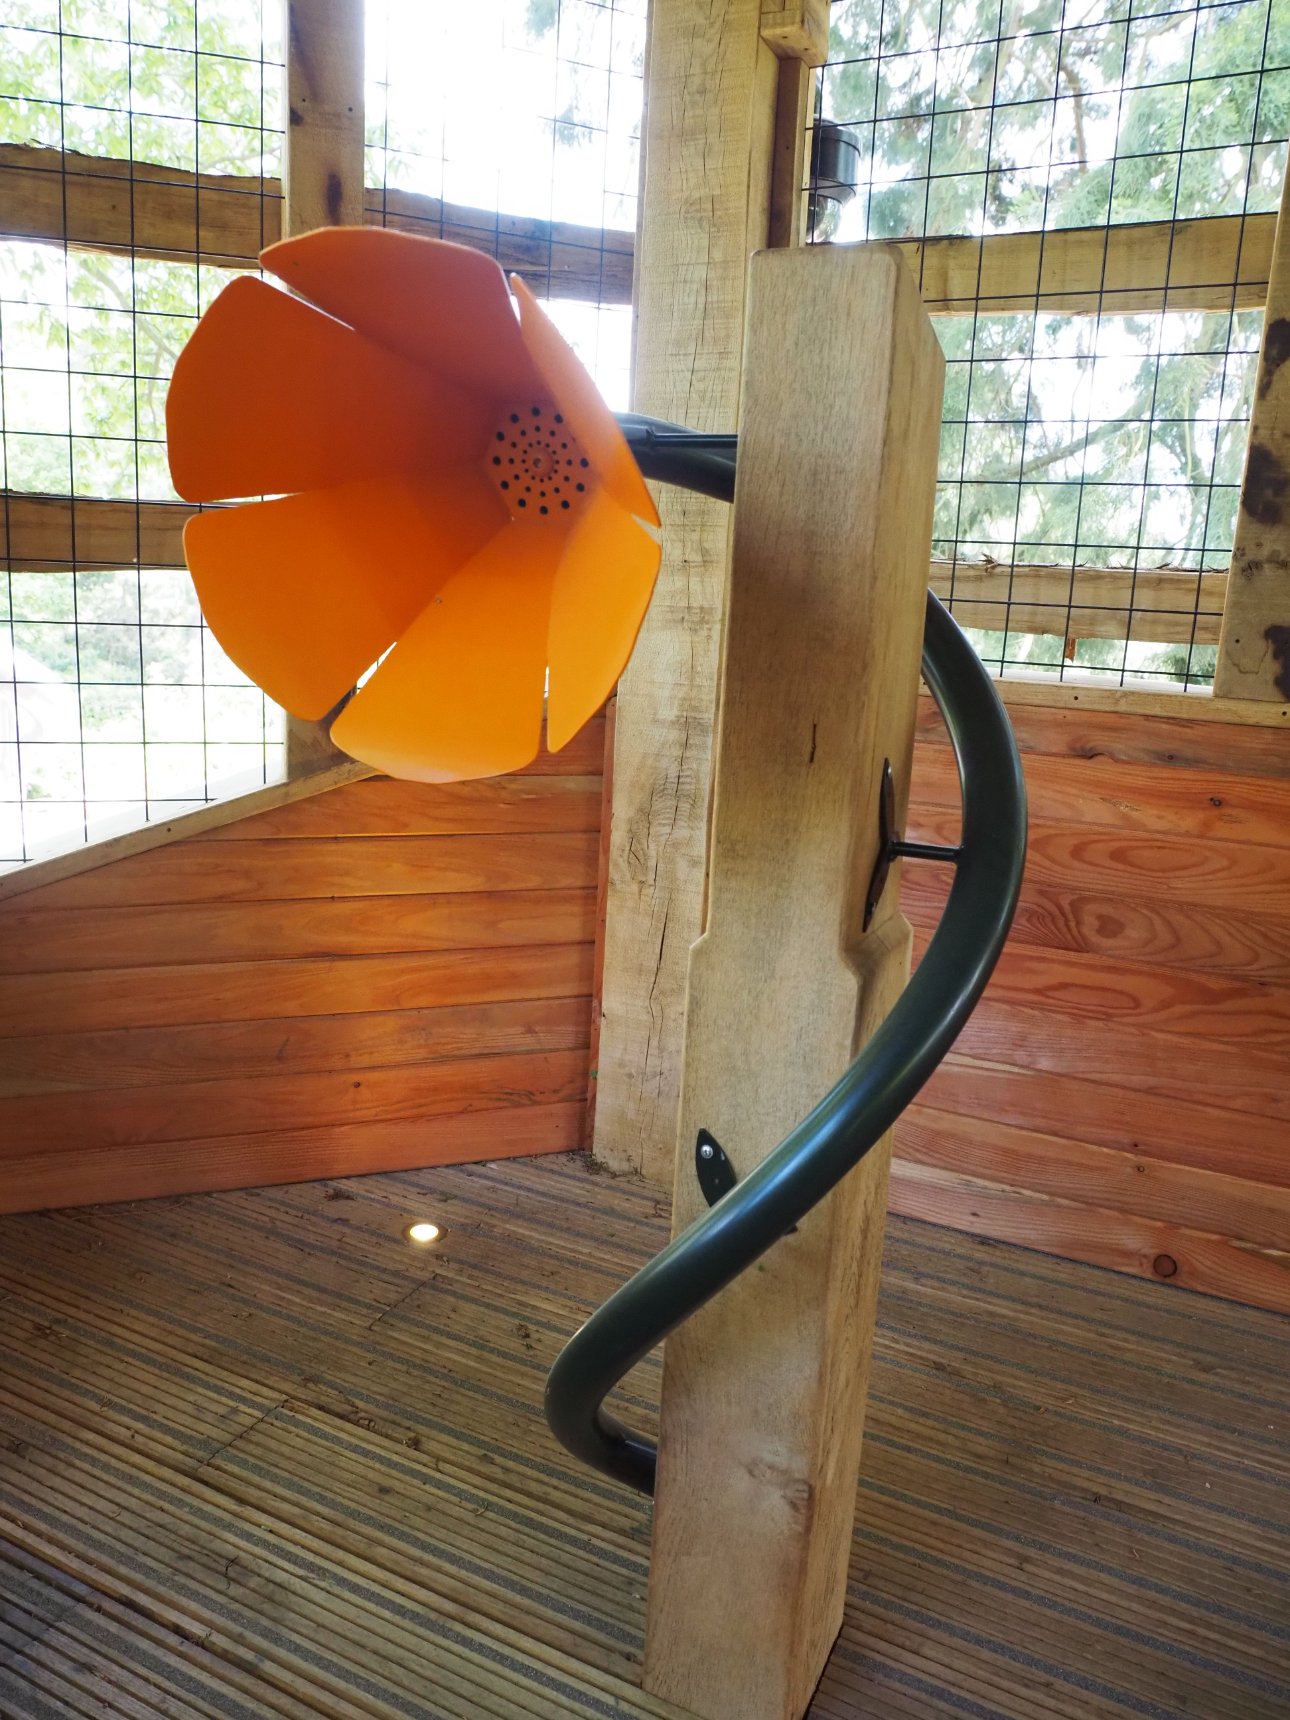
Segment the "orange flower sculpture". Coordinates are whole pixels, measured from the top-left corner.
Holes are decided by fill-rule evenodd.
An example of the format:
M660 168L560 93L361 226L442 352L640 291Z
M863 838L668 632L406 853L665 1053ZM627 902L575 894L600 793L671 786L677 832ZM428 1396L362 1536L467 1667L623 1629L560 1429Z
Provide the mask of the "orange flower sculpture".
M207 311L178 360L166 407L170 462L176 491L193 503L269 494L275 498L196 514L184 530L185 553L204 614L225 652L271 697L300 718L322 718L378 663L331 727L342 750L392 776L442 781L498 774L524 765L538 753L545 689L548 747L558 751L601 705L627 661L653 590L660 557L653 504L623 437L586 373L523 284L477 251L381 229L322 229L269 247L261 261L291 292L250 276L231 283Z

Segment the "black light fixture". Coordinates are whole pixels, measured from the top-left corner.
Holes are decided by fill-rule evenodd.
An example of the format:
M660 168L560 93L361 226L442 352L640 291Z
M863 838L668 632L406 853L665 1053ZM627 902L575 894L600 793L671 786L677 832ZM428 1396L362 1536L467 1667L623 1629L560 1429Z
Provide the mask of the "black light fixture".
M843 207L854 197L859 179L860 149L854 136L847 126L817 118L812 131L812 141L809 207L809 231L813 242L830 241L836 232Z

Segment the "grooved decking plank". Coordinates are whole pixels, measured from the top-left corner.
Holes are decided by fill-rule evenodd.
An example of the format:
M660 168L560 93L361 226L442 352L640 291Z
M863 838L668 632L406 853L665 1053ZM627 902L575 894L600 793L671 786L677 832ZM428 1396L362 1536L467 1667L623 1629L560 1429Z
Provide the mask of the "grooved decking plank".
M387 1720L551 1720L564 1716L681 1720L638 1690L649 1505L571 1462L550 1439L539 1412L545 1365L556 1346L667 1234L657 1190L563 1157L496 1162L0 1220L0 1712L28 1720ZM810 1711L812 1720L1070 1720L1275 1720L1290 1706L1284 1619L1290 1546L1290 1391L1283 1364L1290 1319L898 1218L890 1224L846 1622ZM648 1428L659 1376L653 1361L628 1381L627 1416ZM444 1227L435 1249L411 1249L403 1232L420 1215Z

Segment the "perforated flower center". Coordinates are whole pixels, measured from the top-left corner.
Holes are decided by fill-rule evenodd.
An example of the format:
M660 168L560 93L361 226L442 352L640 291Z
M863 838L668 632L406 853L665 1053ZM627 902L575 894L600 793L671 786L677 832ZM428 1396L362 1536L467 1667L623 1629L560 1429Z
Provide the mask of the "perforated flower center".
M562 414L549 403L526 404L505 413L491 443L490 457L492 474L513 518L566 518L586 500L591 477L590 463Z

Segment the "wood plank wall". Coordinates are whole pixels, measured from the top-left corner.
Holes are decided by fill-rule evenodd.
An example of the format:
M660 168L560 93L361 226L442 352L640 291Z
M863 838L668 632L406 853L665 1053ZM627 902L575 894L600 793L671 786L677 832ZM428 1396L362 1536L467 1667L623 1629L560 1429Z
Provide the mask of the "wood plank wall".
M604 728L597 717L567 749L512 777L436 788L366 779L0 901L0 1211L288 1181L572 1148L581 1145L586 1101Z
M1013 704L1009 709L1023 749L1033 821L1027 875L1014 932L985 998L951 1056L898 1129L892 1205L899 1212L1290 1313L1290 745L1277 728ZM953 840L957 832L957 789L952 759L933 709L924 703L917 751L911 833L926 839ZM907 863L901 897L924 946L949 887L943 868Z

